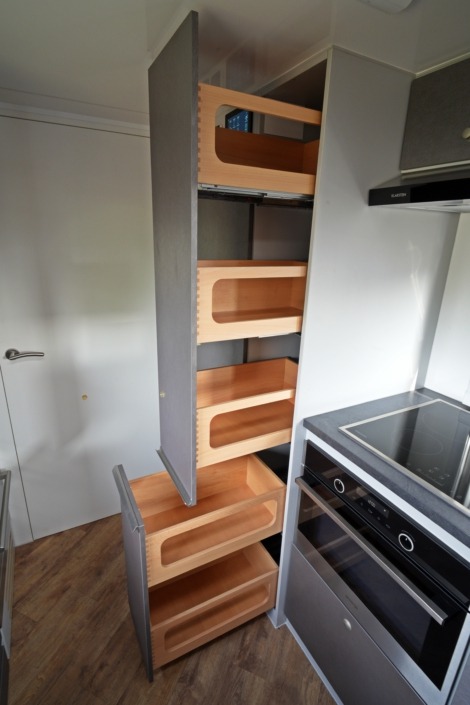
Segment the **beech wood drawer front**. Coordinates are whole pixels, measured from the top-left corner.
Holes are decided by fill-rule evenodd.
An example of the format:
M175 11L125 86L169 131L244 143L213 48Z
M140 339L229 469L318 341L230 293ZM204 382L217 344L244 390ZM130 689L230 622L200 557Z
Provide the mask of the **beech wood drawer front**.
M203 466L261 450L290 441L291 436L297 372L297 364L286 358L230 366L197 372L197 464Z
M215 563L151 590L149 597L154 668L160 666L182 655L273 607L275 602L278 570L277 566L261 544L254 544Z
M201 343L243 338L290 334L301 331L305 292L307 264L301 262L289 261L216 261L200 260L198 264L198 323L197 342Z
M199 184L308 195L314 195L315 177L318 155L318 140L307 143L297 140L264 134L245 133L217 127L217 114L221 107L238 108L312 125L321 125L321 112L257 96L250 95L215 86L199 84L199 131L198 140L199 162Z
M170 477L164 472L132 480L130 485L145 526L148 586L151 587L282 531L285 494L285 485L257 456L249 455L237 459L198 469L198 504L188 508L182 501Z

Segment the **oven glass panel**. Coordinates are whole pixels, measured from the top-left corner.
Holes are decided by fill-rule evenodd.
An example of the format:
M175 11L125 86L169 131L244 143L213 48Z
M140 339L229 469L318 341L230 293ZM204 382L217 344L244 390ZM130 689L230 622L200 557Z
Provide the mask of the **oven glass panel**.
M339 499L323 486L318 486L316 492L333 504L336 512L355 529L417 587L449 616L441 626L334 521L302 491L298 528L334 572L358 597L437 687L441 687L465 618L465 612L404 559L396 550L364 523Z

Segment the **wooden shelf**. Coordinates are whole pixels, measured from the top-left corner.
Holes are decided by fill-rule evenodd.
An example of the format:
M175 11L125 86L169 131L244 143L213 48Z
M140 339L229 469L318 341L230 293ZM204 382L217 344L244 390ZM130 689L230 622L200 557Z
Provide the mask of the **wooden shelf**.
M152 647L154 669L182 655L273 607L275 602L278 568L261 544L254 544L232 554L217 562L151 590L149 595Z
M306 280L307 266L304 262L288 261L221 260L199 260L198 265L198 304L197 343L203 343L224 340L287 334L301 332Z
M261 450L290 441L297 374L297 364L286 358L268 360L199 371L197 375L197 464L203 466Z
M151 587L240 549L280 531L282 526L285 494L285 486L267 466L255 456L249 455L226 462L199 468L197 475L198 504L190 508L184 504L170 476L165 472L155 474L130 481L130 486L145 525L148 587Z
M296 140L264 134L244 133L215 126L217 113L223 105L313 125L321 125L321 112L257 96L250 95L206 84L199 84L199 183L260 191L313 195L315 187L315 177L318 154L318 140L307 143Z

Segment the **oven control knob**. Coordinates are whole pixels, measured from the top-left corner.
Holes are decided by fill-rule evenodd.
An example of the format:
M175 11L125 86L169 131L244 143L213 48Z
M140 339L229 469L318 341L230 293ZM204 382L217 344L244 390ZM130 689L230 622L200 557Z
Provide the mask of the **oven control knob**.
M402 548L408 552L412 552L414 549L414 542L412 538L407 533L403 532L401 532L398 537L398 540Z
M335 478L333 483L335 488L337 492L342 493L344 493L345 489L345 486L342 480L338 478Z

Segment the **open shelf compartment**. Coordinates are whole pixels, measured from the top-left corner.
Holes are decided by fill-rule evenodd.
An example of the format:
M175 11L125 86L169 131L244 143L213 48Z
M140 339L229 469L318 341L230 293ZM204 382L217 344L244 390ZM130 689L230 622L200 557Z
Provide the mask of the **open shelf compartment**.
M197 474L197 489L198 503L191 508L184 504L170 476L165 471L133 480L129 484L144 523L146 549L148 586L151 587L220 558L280 531L282 527L285 496L285 484L255 455L249 455L226 462L199 468Z
M307 263L294 261L230 260L199 260L198 265L198 302L197 343L204 343L225 340L288 334L301 332L306 281Z
M255 543L216 562L152 589L149 594L153 664L156 668L176 658L259 615L272 608L275 603L278 568L261 544Z
M224 187L273 193L313 196L315 188L315 177L318 155L318 140L304 142L295 139L266 134L256 134L217 127L217 114L222 107L236 108L312 125L321 125L321 112L262 97L245 94L240 92L200 83L199 90L199 185Z
M247 363L199 371L197 375L197 464L203 466L251 453L288 442L291 436L298 364L287 358L279 358L271 360Z

